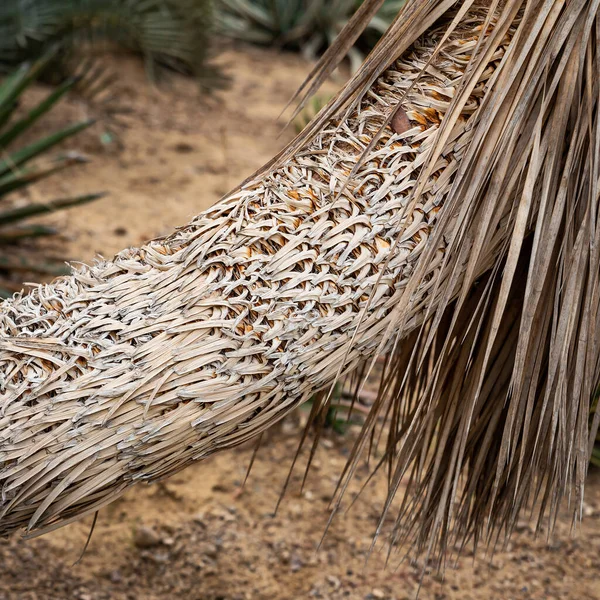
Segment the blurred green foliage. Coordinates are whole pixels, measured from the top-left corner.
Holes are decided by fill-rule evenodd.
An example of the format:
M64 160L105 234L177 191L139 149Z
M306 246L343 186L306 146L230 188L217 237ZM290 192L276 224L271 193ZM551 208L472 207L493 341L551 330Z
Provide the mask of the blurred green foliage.
M325 50L332 42L361 3L361 0L216 0L216 29L224 35L247 42L301 51L308 58L313 59ZM381 37L406 0L386 0L382 8L349 56L352 66L357 66L363 58L362 50L367 50Z
M22 136L30 137L30 128L41 118L75 85L76 79L66 80L26 113L19 110L20 99L28 87L40 74L53 57L49 55L31 64L24 64L9 75L0 83L0 296L5 297L21 289L21 276L58 275L67 272L63 261L51 259L36 251L35 246L25 243L32 238L54 235L57 231L45 225L29 224L29 218L90 202L99 198L103 194L89 194L39 203L23 201L14 196L34 183L84 160L81 155L71 152L49 156L49 152L59 144L91 125L89 120L78 122L31 141L21 142Z
M151 74L158 64L197 74L204 68L212 22L212 0L0 0L0 65L14 66L25 60L36 59L41 56L51 47L59 46L59 56L83 45L105 41L141 54Z

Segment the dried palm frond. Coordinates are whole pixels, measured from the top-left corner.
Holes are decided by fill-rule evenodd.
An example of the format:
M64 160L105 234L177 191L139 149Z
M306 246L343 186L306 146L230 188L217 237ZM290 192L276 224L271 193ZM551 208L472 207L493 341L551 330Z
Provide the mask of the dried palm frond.
M570 495L577 518L590 451L587 415L599 368L598 112L599 0L508 0L504 2L424 0L409 2L353 79L280 155L231 194L171 236L123 253L3 304L0 309L0 531L51 529L100 508L137 482L166 477L208 454L252 438L320 389L325 410L333 383L360 363L390 351L379 394L340 481L342 494L383 415L390 428L381 465L389 469L390 490L383 519L402 480L407 484L392 539L439 558L454 541L490 541L510 532L520 512L534 499L553 520L562 498ZM334 68L383 0L367 0L310 78L308 93Z

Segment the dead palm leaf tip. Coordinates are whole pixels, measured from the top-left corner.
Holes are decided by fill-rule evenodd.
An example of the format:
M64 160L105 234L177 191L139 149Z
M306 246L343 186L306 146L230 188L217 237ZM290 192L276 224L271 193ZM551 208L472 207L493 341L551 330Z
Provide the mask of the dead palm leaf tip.
M357 74L290 146L246 183L170 237L122 253L0 305L0 530L5 534L22 527L42 532L99 509L137 482L165 477L201 458L254 437L319 390L328 390L337 377L384 353L390 353L377 400L352 453L338 490L342 494L383 415L388 432L381 466L389 469L390 490L382 522L402 481L406 482L391 540L438 559L465 541L492 543L510 532L522 510L533 501L552 524L563 497L569 495L577 519L590 451L587 415L599 368L598 111L598 1L509 0L502 2L425 0L409 2ZM379 2L368 0L337 45L332 47L311 79L317 84L334 66ZM404 110L411 128L401 132L389 125Z

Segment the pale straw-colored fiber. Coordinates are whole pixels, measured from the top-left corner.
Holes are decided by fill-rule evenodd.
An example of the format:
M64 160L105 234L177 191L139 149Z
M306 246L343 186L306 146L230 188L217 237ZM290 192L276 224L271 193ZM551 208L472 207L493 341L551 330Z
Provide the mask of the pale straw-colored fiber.
M533 503L553 522L563 498L569 498L575 521L580 517L590 448L600 416L589 429L590 399L600 377L600 159L599 92L600 0L410 0L354 77L285 150L250 180L171 236L122 253L0 305L0 535L24 527L36 533L97 510L136 483L166 477L209 454L253 438L321 390L312 406L328 407L330 386L338 377L387 353L379 394L352 449L333 504L335 508L365 451L380 448L372 467L388 469L389 495L382 512L382 525L402 484L390 548L401 542L435 560L471 541L494 545ZM357 16L309 77L308 93L332 70L382 0L365 0Z
M439 31L421 40L386 72L347 121L330 123L319 136L284 166L245 185L168 238L122 252L112 260L75 270L73 274L2 305L0 316L0 482L2 487L0 533L21 527L38 528L98 508L135 483L168 476L193 461L253 437L332 381L344 357L347 371L374 352L389 321L390 309L397 303L425 246L470 135L467 125L477 110L484 83L476 90L422 200L408 213L407 198L468 56L476 42L477 29L466 40L464 29L446 43L444 53L403 103L412 127L401 135L387 130L341 198L333 198L369 141L432 53ZM413 328L430 299L430 275L419 288L420 301L408 326ZM346 351L367 301L369 306L347 358ZM441 266L442 246L428 269L433 273ZM399 236L392 258L389 250Z

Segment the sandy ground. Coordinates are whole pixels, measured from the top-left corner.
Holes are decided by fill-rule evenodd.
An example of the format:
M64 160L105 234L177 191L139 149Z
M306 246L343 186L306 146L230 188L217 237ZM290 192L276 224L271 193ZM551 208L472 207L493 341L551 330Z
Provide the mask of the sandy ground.
M117 114L108 118L103 102L70 97L31 132L31 137L47 132L50 124L56 127L93 117L98 123L63 145L65 149L77 149L90 159L91 163L74 167L47 180L29 190L36 200L105 191L109 197L93 204L57 214L47 219L63 232L63 254L73 259L91 261L98 253L108 257L128 245L138 245L151 238L169 233L212 204L266 162L294 136L294 126L284 129L287 119L279 115L308 72L310 65L296 55L271 53L250 47L222 52L218 60L231 81L230 88L211 97L201 96L194 81L172 74L156 86L150 85L140 62L128 57L109 58L109 67L120 79L103 94ZM25 99L32 103L46 94L46 89L38 87ZM323 88L323 94L332 94L337 86L332 82ZM108 131L113 141L106 142Z
M91 518L28 542L18 536L0 543L0 599L180 599L208 600L326 598L403 600L415 597L424 565L401 563L394 555L386 568L379 548L367 562L368 550L385 494L385 482L376 480L349 512L340 513L317 551L329 514L328 504L357 430L352 427L343 437L330 431L318 453L304 493L299 491L300 467L276 516L272 514L293 457L300 430L301 413L271 434L263 445L246 486L240 489L253 448L242 448L199 463L160 485L137 487L101 512L89 547L82 560L74 566L85 543ZM92 160L30 191L36 199L105 190L110 194L100 202L47 218L65 233L60 241L53 241L52 252L89 262L97 252L109 256L127 245L135 245L184 223L271 157L293 135L290 130L281 134L280 111L307 72L308 65L298 57L245 49L227 51L221 59L232 79L232 88L210 102L200 98L193 82L176 76L160 89L149 86L138 62L121 57L112 64L120 77L111 92L123 111L119 126L103 117L99 107L72 97L53 117L55 125L80 116L100 116L99 122L78 139L75 146ZM522 522L510 543L490 560L466 550L442 577L434 572L425 575L419 597L425 600L600 599L600 472L593 472L589 478L583 525L573 538L568 515L561 516L550 544L543 535L536 539L528 522ZM102 141L111 127L116 135L109 144ZM367 476L366 468L359 473L357 485Z

